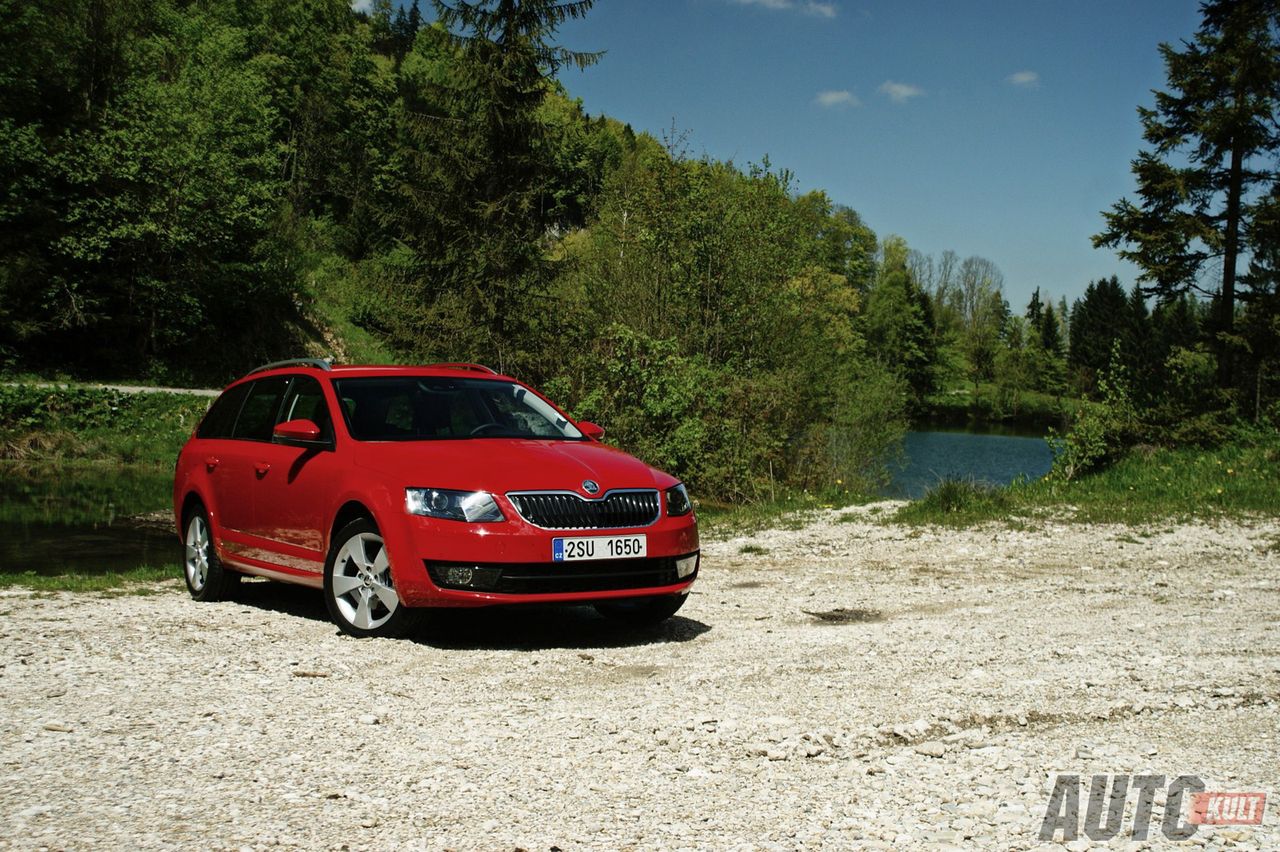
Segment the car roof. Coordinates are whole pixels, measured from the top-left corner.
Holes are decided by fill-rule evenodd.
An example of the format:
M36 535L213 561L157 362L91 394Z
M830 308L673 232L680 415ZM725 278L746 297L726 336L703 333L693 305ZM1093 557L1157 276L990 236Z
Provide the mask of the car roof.
M439 376L454 377L466 377L489 380L517 381L511 377L501 374L483 365L467 363L442 363L422 365L329 365L326 361L300 360L293 362L280 362L255 369L237 382L252 378L283 373L303 373L319 377L339 378L354 377Z

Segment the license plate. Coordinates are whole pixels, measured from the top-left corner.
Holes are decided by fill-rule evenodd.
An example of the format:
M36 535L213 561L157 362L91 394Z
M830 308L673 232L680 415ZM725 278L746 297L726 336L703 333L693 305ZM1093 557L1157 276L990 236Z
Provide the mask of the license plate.
M647 557L647 540L644 534L631 535L554 538L552 558L556 562L586 560L637 558Z

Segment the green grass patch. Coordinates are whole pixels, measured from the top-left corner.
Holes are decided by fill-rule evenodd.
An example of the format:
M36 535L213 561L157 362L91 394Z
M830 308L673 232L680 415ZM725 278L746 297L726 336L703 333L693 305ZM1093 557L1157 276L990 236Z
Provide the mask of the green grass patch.
M713 501L699 501L697 511L700 535L710 539L724 539L750 534L768 529L799 529L807 524L813 512L871 502L877 498L845 492L822 495L816 495L805 492L783 494L773 500L741 504L718 503Z
M0 460L27 462L107 461L130 464L172 465L181 447L207 409L213 398L179 393L127 393L95 387L39 387L32 385L0 386Z
M932 523L950 526L962 526L1008 516L1013 506L1010 489L996 488L969 480L945 479L919 499L907 504L892 517L894 521L911 524Z
M114 596L123 595L151 595L160 591L154 584L161 581L172 580L181 576L181 569L175 565L165 566L146 566L124 571L114 572L38 574L34 572L8 573L0 574L0 589L24 588L37 593L68 592L87 593L102 593Z
M1232 443L1211 449L1189 448L1166 449L1147 447L1133 449L1114 465L1067 482L1051 477L994 489L961 482L944 482L920 500L908 504L893 515L893 522L961 526L990 521L1021 522L1049 512L1067 521L1143 525L1166 520L1206 519L1253 515L1280 516L1280 434L1272 430L1243 430Z

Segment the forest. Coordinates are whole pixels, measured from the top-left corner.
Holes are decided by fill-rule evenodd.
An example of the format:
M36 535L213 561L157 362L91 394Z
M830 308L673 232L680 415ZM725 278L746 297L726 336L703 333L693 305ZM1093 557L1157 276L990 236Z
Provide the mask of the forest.
M1027 305L1010 305L996 262L951 251L926 256L820 191L800 192L787 168L690 156L690 140L678 127L654 137L604 115L588 115L557 75L603 59L559 44L556 28L593 5L536 0L396 6L385 0L360 13L342 0L72 0L51 6L0 0L0 369L7 375L219 385L273 358L320 354L346 361L480 361L543 388L579 416L606 424L610 439L681 476L702 493L742 502L785 489L869 488L910 420L950 411L996 418L1032 416L1061 430L1055 446L1067 478L1140 443L1176 445L1227 441L1238 424L1280 422L1280 312L1273 264L1280 244L1280 186L1274 170L1280 143L1271 113L1279 93L1275 3L1209 3L1195 40L1164 51L1172 93L1141 113L1151 148L1134 160L1140 203L1121 201L1099 220L1098 246L1115 248L1145 270L1140 281L1095 280L1073 301L1038 290ZM1257 95L1226 106L1202 83L1222 71L1223 44L1247 58L1235 81Z

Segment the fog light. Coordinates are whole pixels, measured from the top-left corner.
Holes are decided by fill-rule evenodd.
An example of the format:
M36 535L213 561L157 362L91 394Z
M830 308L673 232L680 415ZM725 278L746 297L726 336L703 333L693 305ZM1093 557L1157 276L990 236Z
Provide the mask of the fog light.
M677 559L676 564L678 578L683 579L693 574L697 568L698 560L698 554L694 554L689 556Z
M445 571L445 583L452 586L465 586L470 585L473 579L473 570L471 567L459 566L450 566Z

